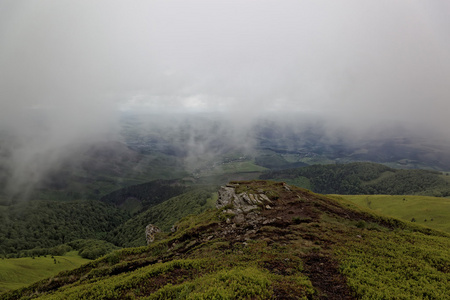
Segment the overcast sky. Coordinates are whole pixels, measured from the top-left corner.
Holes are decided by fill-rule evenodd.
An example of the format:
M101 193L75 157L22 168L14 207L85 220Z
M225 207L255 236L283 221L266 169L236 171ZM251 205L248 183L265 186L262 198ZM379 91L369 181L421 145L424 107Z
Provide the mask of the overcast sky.
M105 111L143 109L154 111L200 110L237 111L247 108L255 112L296 111L344 114L347 118L356 115L374 118L422 118L430 123L446 117L450 107L450 4L446 1L383 0L367 1L109 1L43 0L39 1L3 0L0 4L0 72L1 114L9 114L22 107L47 109L64 114L80 116L87 112L93 118L106 116Z

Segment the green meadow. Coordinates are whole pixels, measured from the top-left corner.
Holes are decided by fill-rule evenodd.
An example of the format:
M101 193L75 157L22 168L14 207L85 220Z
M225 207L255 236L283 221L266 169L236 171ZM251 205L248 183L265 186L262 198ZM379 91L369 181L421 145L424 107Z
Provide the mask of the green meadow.
M79 256L76 251L66 253L64 256L53 256L49 255L35 258L29 257L20 258L0 259L0 293L10 290L20 288L42 279L55 275L61 271L70 270L90 261Z
M412 222L438 230L450 233L450 199L448 198L424 196L384 195L338 195L358 205L369 209L381 214L401 219L405 221Z

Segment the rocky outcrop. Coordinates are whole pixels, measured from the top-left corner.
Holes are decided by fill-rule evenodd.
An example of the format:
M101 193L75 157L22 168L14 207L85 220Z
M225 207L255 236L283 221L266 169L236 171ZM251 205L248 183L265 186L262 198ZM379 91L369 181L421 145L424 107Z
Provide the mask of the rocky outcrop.
M161 231L157 226L150 224L146 226L145 232L147 244L148 244L152 243L155 239L156 232L157 233L161 232Z
M236 194L236 185L230 185L224 186L221 187L218 192L219 197L216 203L216 208L226 208L225 212L235 214L241 214L250 212L254 210L258 209L258 207L263 207L270 210L270 205L272 202L263 192L254 194L245 192Z

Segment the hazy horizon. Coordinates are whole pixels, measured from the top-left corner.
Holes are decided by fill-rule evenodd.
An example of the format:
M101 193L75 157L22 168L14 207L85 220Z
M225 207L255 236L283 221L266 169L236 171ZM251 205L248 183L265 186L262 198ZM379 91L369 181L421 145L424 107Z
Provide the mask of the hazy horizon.
M384 133L392 134L389 128L404 128L424 137L449 141L450 80L450 4L443 1L319 1L129 1L7 0L0 3L0 133L1 137L0 166L10 181L19 182L18 187L39 180L41 174L68 156L76 144L102 140L120 140L120 118L123 113L158 114L175 121L177 115L192 114L220 115L226 126L218 131L232 141L248 140L247 132L256 121L264 119L287 123L293 121L301 132L303 123L322 122L328 138L338 134L353 139ZM193 151L205 151L193 144Z

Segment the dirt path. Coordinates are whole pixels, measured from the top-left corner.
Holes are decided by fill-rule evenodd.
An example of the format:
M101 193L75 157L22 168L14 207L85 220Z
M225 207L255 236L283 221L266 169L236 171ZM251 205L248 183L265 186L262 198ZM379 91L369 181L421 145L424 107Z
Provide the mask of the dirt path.
M351 292L347 284L346 279L338 270L337 263L330 258L320 253L312 253L304 258L303 261L305 270L313 285L318 292L318 299L357 299L352 296Z

